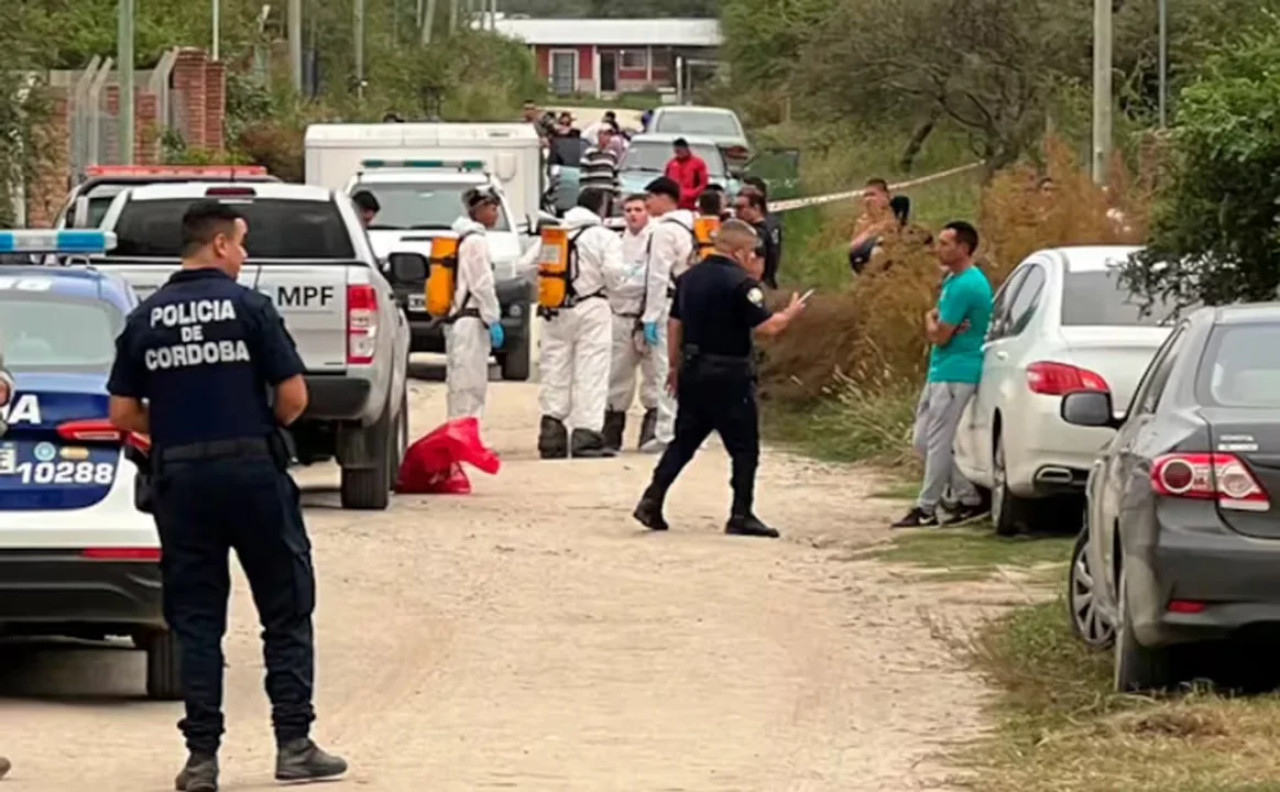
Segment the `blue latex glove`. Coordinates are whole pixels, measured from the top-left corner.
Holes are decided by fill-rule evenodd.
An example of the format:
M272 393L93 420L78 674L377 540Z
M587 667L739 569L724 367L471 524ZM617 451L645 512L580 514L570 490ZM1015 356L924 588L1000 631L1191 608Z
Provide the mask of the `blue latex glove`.
M492 349L498 349L502 347L505 340L505 336L503 328L499 322L489 326L489 332Z
M646 322L643 326L643 332L645 343L651 346L657 346L659 342L659 330L657 322Z

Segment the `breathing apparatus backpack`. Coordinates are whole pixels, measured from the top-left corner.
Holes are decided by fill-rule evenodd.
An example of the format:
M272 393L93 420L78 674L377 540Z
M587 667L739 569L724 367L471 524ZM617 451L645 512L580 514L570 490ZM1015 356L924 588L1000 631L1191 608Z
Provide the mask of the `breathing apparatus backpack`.
M587 226L570 233L568 229L561 227L545 227L541 233L541 251L538 262L538 297L539 313L547 318L560 309L574 306L580 297L575 293L573 283L578 274L578 262L577 239L591 226Z
M695 218L693 233L696 256L698 261L704 260L714 252L715 236L719 229L721 221L718 217L704 216L699 216Z
M428 276L425 286L425 306L428 313L438 319L449 317L457 285L458 254L463 241L474 232L467 232L459 236L445 235L434 237L432 241ZM469 293L463 303L470 301ZM465 308L465 303L460 309Z

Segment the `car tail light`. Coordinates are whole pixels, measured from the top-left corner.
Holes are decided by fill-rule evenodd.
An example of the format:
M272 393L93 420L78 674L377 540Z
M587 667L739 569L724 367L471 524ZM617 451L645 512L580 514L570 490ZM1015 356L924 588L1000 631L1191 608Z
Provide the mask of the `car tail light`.
M376 344L377 322L377 297L373 286L364 284L348 285L347 292L347 330L348 334L347 357L347 364L368 364L373 361Z
M1246 465L1236 455L1223 453L1184 453L1163 455L1155 459L1151 471L1152 488L1158 494L1166 496L1205 499L1216 499L1221 508L1248 511L1268 511L1270 507L1268 495Z
M81 551L81 557L92 560L115 561L137 561L158 562L161 558L161 550L157 548L108 547L88 548Z
M228 186L221 186L207 188L205 195L209 197L252 197L256 196L255 190L250 187L236 186L232 187Z
M150 438L136 433L127 433L119 429L105 419L90 419L65 422L58 425L57 432L60 438L69 442L92 443L125 443L145 452L150 450Z
M1027 366L1026 373L1028 386L1033 393L1058 396L1077 391L1094 391L1109 392L1109 386L1102 376L1090 370L1064 363L1048 361L1038 361Z
M1203 612L1206 608L1205 602L1184 600L1170 600L1167 606L1167 612L1181 614L1195 614Z
M745 146L738 145L728 147L725 151L725 154L728 158L737 160L749 158L749 151Z

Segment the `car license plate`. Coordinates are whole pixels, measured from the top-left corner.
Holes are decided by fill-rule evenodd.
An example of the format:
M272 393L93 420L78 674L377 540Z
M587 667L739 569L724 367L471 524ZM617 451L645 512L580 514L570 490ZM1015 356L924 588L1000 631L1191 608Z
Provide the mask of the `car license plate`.
M422 294L412 293L409 294L407 303L409 310L421 312L425 310L425 296Z

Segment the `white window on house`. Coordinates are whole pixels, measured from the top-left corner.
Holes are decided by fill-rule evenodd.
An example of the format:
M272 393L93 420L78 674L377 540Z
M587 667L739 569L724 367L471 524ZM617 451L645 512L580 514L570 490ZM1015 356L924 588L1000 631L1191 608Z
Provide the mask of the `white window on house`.
M620 68L624 69L631 70L645 69L648 65L647 50L642 49L621 50Z

